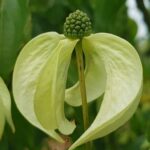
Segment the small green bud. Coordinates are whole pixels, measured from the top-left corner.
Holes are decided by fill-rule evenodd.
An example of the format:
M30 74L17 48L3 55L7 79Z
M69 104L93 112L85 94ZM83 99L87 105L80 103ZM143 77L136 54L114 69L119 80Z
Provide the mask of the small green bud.
M75 39L76 38L82 38L82 37L90 35L92 31L91 23L89 18L86 13L83 12L79 10L76 10L76 11L72 13L66 18L66 22L64 24L64 34L66 37Z

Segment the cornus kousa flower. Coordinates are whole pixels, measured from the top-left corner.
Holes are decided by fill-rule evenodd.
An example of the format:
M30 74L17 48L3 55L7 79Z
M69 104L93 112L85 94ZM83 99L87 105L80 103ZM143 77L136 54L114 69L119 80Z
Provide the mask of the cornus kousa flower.
M64 109L64 104L65 102L72 106L78 106L82 105L80 86L79 82L66 90L66 85L67 75L72 53L74 49L78 51L83 51L85 58L85 66L84 77L88 103L96 99L104 93L103 99L100 108L94 121L84 133L72 145L69 150L73 150L78 146L92 140L105 136L122 125L132 116L136 109L140 99L142 87L142 67L140 59L136 51L128 42L121 38L111 34L105 33L99 33L91 34L91 23L86 14L78 10L68 16L64 25L64 35L53 32L47 32L36 37L26 44L22 50L17 60L14 71L13 80L13 91L16 104L18 108L23 115L29 122L55 139L61 142L63 141L56 130L57 129L63 134L67 135L72 133L76 127L74 122L70 122L65 116Z

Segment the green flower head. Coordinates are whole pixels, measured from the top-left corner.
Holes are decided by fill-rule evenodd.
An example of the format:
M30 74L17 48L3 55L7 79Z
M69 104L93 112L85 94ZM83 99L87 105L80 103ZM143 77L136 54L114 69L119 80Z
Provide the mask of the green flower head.
M86 13L81 12L83 11L77 10L76 11L70 14L69 17L66 18L66 21L64 25L64 35L69 38L82 38L82 37L90 35L92 30L91 23L89 18Z
M64 25L64 33L65 35L54 32L47 32L36 37L24 46L17 60L14 71L13 78L13 94L18 108L23 115L29 122L55 139L61 142L64 141L55 130L57 129L62 133L66 135L71 134L74 130L76 126L74 122L70 122L65 116L64 109L64 104L65 102L72 106L78 106L82 105L80 91L79 82L66 90L66 85L67 75L72 53L78 44L82 48L85 56L85 72L84 70L87 97L87 101L90 102L96 99L104 93L104 96L99 110L95 119L88 129L83 133L75 143L71 146L69 150L73 150L78 146L92 140L105 136L122 125L132 116L136 109L140 99L143 81L142 65L136 50L126 41L123 39L114 35L106 33L99 33L91 34L91 24L89 19L86 14L78 10L68 16Z

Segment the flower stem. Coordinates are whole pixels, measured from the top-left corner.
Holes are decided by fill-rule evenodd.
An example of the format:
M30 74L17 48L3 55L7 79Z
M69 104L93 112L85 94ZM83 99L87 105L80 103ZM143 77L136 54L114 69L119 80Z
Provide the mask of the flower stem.
M77 61L78 72L79 78L80 88L82 103L82 111L84 126L84 131L87 130L88 126L89 128L89 122L88 107L87 101L86 88L85 84L84 69L84 63L83 54L81 39L77 44L75 49L76 53L76 57ZM91 146L90 145L92 144L88 143L85 146L85 150L89 150L92 148L90 148Z

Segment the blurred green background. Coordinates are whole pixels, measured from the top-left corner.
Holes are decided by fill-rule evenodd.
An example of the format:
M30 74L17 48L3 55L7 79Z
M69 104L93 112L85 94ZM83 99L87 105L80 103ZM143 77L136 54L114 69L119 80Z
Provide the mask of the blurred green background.
M93 24L93 32L103 32L112 33L126 39L135 46L142 60L144 71L144 89L140 104L132 119L123 126L114 132L93 142L93 150L150 150L150 4L150 0L135 0L136 5L143 19L143 23L146 28L146 32L141 36L137 36L140 28L137 22L138 18L136 18L138 15L136 11L134 12L133 16L135 15L135 20L129 15L129 10L130 2L126 6L127 0L51 0L0 0L0 76L2 76L11 92L11 85L13 68L18 54L22 47L32 38L41 33L51 31L55 31L59 33L63 33L63 23L70 12L80 9L88 14ZM2 140L0 142L0 150L50 150L51 145L55 143L46 135L31 125L20 115L12 99L12 115L16 130L14 135L8 125L6 125ZM65 105L66 114L69 119L75 119L78 127L70 138L73 142L83 131L82 126L81 108L72 108L67 105ZM73 54L70 70L69 68L68 86L76 82L77 78L75 58ZM97 112L99 104L99 100L97 100L90 104L90 119L93 120ZM79 150L82 150L80 146Z

